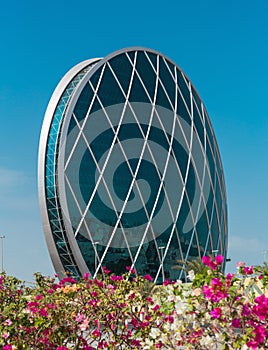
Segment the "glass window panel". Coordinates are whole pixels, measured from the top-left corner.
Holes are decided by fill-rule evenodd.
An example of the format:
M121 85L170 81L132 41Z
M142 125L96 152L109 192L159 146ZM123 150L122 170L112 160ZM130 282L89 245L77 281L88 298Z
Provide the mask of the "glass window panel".
M139 52L137 57L136 68L147 90L152 101L154 100L155 89L156 85L156 75L152 67L144 53L145 52Z
M198 241L200 249L201 256L203 256L204 255L207 241L208 233L209 235L209 229L206 215L206 211L205 213L203 202L201 203L200 212L201 215L196 225L196 228L198 237Z
M87 83L83 89L79 97L74 109L74 113L78 122L81 122L85 117L87 113L94 94L91 87L90 87L88 83Z
M127 52L127 54L126 54L134 64L135 59L135 55L136 51L130 51L132 52Z
M177 70L177 80L179 88L185 101L189 111L191 111L191 102L189 86L187 82L180 71Z
M102 81L98 90L98 95L104 107L110 106L115 104L124 103L125 99L121 90L117 83L111 71L107 65L105 69L102 79Z
M204 138L204 127L197 109L195 103L193 103L193 114L194 124L198 134L198 136L202 144L203 146L205 141Z
M190 113L191 109L187 110L186 107L185 103L182 98L179 92L177 94L177 115L181 118L186 121L188 125L191 125L191 120Z
M146 103L150 103L149 99L139 79L137 75L135 73L134 77L131 91L129 99L130 102L137 102L142 103L142 102Z
M90 81L94 88L95 89L96 89L98 84L99 80L103 67L103 66L101 67L91 76Z
M212 155L212 151L210 147L209 143L207 143L206 152L208 163L212 183L214 184L215 180L215 165L214 160Z
M163 107L169 109L167 110L172 110L172 107L162 87L160 83L159 84L157 90L157 97L156 104Z
M214 208L214 212L211 227L211 234L213 246L213 250L217 250L218 248L218 242L219 230L219 226L217 218L217 215L215 210Z
M191 85L191 89L194 100L197 106L197 110L198 110L200 115L202 116L202 103L194 87L192 86ZM202 121L202 118L201 119Z
M115 57L110 60L109 63L110 64L120 83L126 95L127 95L131 78L133 69L133 67L124 53L120 55ZM123 69L121 68L124 67Z
M157 69L157 55L153 53L147 52L146 53L148 56L151 62L155 68L156 71Z
M167 67L163 58L160 58L159 61L160 72L159 73L160 78L171 101L172 106L175 108L175 96L176 86L174 80L169 71ZM173 70L170 71L174 71L174 68Z

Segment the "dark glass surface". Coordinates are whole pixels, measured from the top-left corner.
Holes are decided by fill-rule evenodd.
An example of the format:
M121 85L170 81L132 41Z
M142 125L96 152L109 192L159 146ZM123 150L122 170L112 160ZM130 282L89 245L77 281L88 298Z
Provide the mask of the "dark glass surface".
M145 85L150 97L152 101L154 101L154 97L156 85L156 74L152 66L145 55L144 52L140 52L137 57L136 68L143 81L144 85Z

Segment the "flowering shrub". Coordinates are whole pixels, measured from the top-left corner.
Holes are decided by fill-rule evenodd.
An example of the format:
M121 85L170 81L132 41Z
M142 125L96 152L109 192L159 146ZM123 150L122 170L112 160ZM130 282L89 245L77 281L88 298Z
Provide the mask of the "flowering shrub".
M215 259L204 257L202 262L207 266L202 274L188 273L193 282L185 285L179 281L175 282L165 281L162 286L154 286L149 275L142 277L135 277L135 271L128 267L126 275L118 276L110 273L107 268L103 268L105 277L101 279L91 279L87 274L79 282L68 276L58 283L54 279L36 274L36 287L30 288L16 278L0 274L0 346L2 350L21 349L52 349L56 350L79 349L89 350L102 349L221 349L268 349L268 299L265 293L268 280L268 271L258 267L247 267L241 263L239 267L239 275L228 274L224 276L219 270L224 258L218 255ZM262 292L257 294L254 287L257 283Z

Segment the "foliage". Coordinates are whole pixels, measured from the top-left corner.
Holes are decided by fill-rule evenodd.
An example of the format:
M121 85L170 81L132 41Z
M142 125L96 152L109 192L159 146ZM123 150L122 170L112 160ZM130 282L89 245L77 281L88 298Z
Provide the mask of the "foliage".
M185 260L187 261L181 260L177 260L177 263L173 268L177 270L181 270L185 271L186 276L188 275L190 271L192 271L196 274L203 274L207 270L207 266L203 264L202 259L199 257L196 258L192 260Z
M74 349L92 350L99 349L200 349L204 350L220 348L224 350L231 349L268 349L268 300L267 296L268 270L262 267L248 267L240 262L238 275L229 274L225 276L219 271L223 258L219 255L215 258L203 257L204 272L192 277L192 284L184 284L180 281L174 282L166 281L155 289L151 283L151 276L135 277L135 271L128 267L126 275L118 276L110 273L107 268L103 268L105 277L101 279L91 279L87 274L79 282L68 276L58 283L55 279L36 274L36 286L31 288L15 278L4 274L0 275L0 346L2 350L27 349L61 350ZM257 284L262 292L258 293L251 287Z

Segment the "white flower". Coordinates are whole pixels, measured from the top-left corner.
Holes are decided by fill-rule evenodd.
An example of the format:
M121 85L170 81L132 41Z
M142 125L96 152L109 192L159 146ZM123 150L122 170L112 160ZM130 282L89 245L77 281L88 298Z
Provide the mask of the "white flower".
M195 277L195 275L194 270L190 270L188 273L187 278L191 281L193 281Z
M175 307L177 314L181 314L180 315L184 314L184 313L188 308L188 304L184 302L181 300L180 300L175 303Z
M208 335L206 337L202 337L202 339L200 341L200 345L204 346L208 346L213 344L214 340L213 338Z
M154 339L156 339L161 333L159 329L160 328L152 328L150 332L150 336Z

